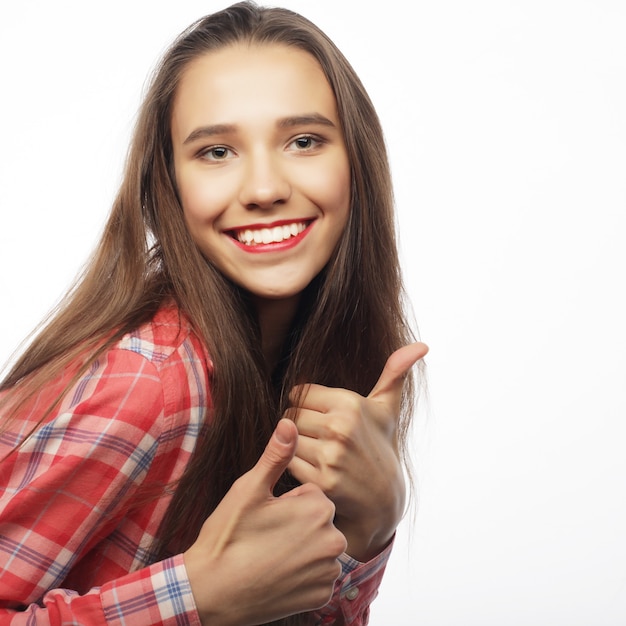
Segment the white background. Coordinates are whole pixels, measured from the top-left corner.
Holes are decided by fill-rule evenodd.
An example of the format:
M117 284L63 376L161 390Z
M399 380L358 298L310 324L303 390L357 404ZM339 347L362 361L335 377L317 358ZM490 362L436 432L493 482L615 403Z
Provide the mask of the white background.
M342 48L366 84L384 123L393 165L406 278L421 336L429 345L429 406L419 413L415 438L418 502L414 524L406 519L372 614L372 626L610 626L626 624L626 302L626 3L619 0L473 0L356 2L285 0L284 4L316 21ZM188 23L227 4L214 0L177 2L113 0L102 3L28 1L2 3L0 10L0 281L1 305L0 360L5 360L63 292L93 247L119 182L125 150L144 81L164 47Z

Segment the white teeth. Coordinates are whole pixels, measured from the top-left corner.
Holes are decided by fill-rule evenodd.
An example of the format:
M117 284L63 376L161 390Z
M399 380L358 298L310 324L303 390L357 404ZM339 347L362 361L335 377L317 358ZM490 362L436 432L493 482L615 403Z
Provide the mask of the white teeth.
M236 232L236 236L238 241L247 245L260 244L278 243L282 241L298 235L306 229L306 223L295 223L271 228L265 228L257 230L248 229Z

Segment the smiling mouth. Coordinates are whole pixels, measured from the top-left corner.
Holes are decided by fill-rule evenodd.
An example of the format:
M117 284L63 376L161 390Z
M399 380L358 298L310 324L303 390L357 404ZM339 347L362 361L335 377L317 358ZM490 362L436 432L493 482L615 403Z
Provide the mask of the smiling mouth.
M246 228L230 231L229 234L240 243L247 246L253 246L265 244L279 243L297 237L310 225L311 220L300 222L292 222L268 227L258 228Z

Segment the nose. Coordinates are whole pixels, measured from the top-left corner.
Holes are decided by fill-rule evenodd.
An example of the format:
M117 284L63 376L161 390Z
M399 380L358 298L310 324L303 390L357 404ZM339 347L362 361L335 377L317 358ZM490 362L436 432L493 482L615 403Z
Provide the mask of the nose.
M284 168L280 162L280 157L265 151L259 151L249 156L243 171L243 177L240 190L240 202L248 209L269 209L279 204L284 204L291 195L291 186Z

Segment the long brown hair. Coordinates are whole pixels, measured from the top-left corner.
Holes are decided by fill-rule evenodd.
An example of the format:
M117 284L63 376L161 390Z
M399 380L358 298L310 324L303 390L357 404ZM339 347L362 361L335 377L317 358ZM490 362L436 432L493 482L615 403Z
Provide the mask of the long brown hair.
M345 388L367 395L375 383L390 352L414 339L405 317L402 285L396 245L391 180L383 134L373 105L351 66L329 38L308 20L286 9L258 7L251 2L242 2L195 22L176 39L157 67L141 108L127 159L124 178L100 242L88 266L51 320L12 368L0 388L9 391L3 401L12 415L38 388L85 354L84 367L131 329L150 319L165 300L174 300L206 345L215 367L211 387L214 411L208 436L200 441L189 465L177 487L154 546L154 559L186 549L195 539L203 521L213 511L237 477L254 465L287 405L286 395L295 383L310 382ZM319 62L334 93L351 168L351 204L347 227L329 263L305 292L278 369L270 373L261 354L259 325L247 295L203 258L187 231L175 184L170 133L171 111L179 80L190 62L199 56L237 42L294 46L309 53ZM400 446L404 449L412 402L412 385L408 383L399 432Z

